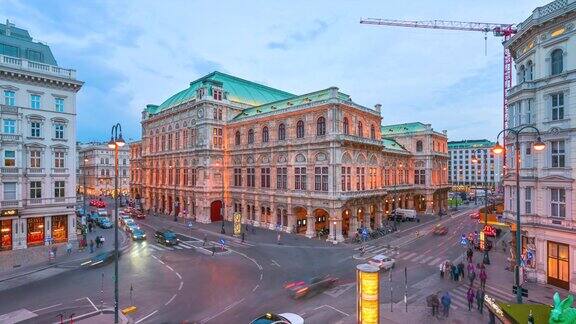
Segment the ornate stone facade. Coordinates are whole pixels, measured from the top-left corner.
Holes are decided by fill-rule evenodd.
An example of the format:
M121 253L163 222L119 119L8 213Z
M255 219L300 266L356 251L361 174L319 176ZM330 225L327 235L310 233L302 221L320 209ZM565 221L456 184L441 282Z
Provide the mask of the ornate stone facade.
M213 222L231 218L235 212L242 213L242 222L272 229L305 234L310 237L325 228L329 230L328 239L340 241L364 224L374 228L382 225L383 218L395 208L413 208L423 213L434 213L447 208L448 170L447 134L436 132L428 125L417 123L383 126L380 105L372 109L358 105L335 87L298 96L217 72L215 72L191 83L189 88L173 96L160 106L148 105L143 113L141 150L142 184L135 183L141 190L145 209L183 217L192 217L201 222Z

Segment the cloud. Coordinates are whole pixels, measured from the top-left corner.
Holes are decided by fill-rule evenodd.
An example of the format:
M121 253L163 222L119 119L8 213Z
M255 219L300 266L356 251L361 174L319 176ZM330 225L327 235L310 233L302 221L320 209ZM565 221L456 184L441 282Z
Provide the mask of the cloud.
M297 44L311 42L315 40L316 38L327 30L328 26L326 22L319 20L313 20L312 25L308 29L300 30L290 33L284 40L280 41L272 41L266 46L270 49L277 49L286 50L293 46Z

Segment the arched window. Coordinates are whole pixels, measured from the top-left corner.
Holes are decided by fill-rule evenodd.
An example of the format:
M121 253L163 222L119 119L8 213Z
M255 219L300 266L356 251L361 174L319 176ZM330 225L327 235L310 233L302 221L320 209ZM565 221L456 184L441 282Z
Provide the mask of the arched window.
M551 75L555 75L559 74L563 72L563 51L560 49L555 49L551 54Z
M349 134L349 122L347 117L344 117L343 122L343 133L347 135Z
M533 79L533 77L534 65L532 61L528 61L527 64L526 69L526 73L525 80L528 81L534 80Z
M235 145L240 145L241 143L241 136L240 131L236 131L235 136Z
M317 120L317 136L321 136L325 135L326 131L326 125L325 118L323 117L319 117Z
M422 152L423 150L423 144L421 140L418 140L416 143L416 151L418 152Z
M518 78L517 82L518 84L523 83L526 79L526 70L524 65L521 65L518 71Z
M358 136L363 137L363 125L361 121L359 121L358 124Z
M218 120L222 120L223 118L223 116L222 109L218 109Z
M285 140L286 134L285 124L281 123L278 128L278 140Z
M304 136L305 131L304 130L304 122L301 120L300 119L297 123L297 128L296 130L297 134L297 138L303 138Z
M375 127L372 123L370 130L370 135L372 140L373 138L373 140L377 138L376 137Z
M269 132L268 127L265 126L262 131L262 142L268 142L269 140Z
M248 132L248 136L247 140L248 144L253 144L254 142L254 130L252 129L251 128Z

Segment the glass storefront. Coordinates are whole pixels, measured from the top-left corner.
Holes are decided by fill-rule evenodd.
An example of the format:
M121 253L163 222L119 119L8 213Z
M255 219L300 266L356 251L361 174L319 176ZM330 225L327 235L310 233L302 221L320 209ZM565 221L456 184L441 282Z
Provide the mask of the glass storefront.
M52 238L55 243L62 243L67 241L68 216L64 215L59 215L61 216L53 216L52 219Z
M569 271L570 267L569 252L569 247L567 244L563 244L550 241L548 241L547 246L548 253L547 266L547 270L548 283L565 289L569 289Z
M43 245L45 238L44 217L36 217L32 218L27 218L27 247Z
M0 251L5 250L11 250L12 248L12 220L0 220Z

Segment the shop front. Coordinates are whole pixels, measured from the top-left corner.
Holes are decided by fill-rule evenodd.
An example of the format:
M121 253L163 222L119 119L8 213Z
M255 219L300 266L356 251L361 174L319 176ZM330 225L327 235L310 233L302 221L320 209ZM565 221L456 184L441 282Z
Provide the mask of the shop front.
M14 245L13 228L13 222L17 223L18 209L10 209L8 210L4 210L0 211L0 251L12 250Z
M28 247L39 246L44 245L45 237L45 226L44 217L33 217L25 219L27 224L26 227L27 231L26 242Z
M570 268L569 245L551 241L547 241L547 283L568 290L570 289Z
M68 238L68 215L60 215L58 216L53 216L51 222L52 235L52 239L54 243L62 243L67 242Z

